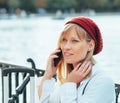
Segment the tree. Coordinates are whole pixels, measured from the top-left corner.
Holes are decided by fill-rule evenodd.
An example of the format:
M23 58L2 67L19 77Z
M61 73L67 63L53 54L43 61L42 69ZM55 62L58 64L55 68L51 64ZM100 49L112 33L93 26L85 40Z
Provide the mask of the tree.
M0 0L0 8L3 8L7 10L8 9L7 0Z
M115 0L75 0L78 2L77 9L78 10L87 9L91 8L89 9L94 9L96 11L108 11L112 10L113 5L113 1Z
M116 11L120 11L120 0L114 0L113 4L114 8Z
M7 4L9 8L9 12L11 13L15 13L16 8L19 8L21 4L19 0L8 0L7 3Z
M58 10L58 9L63 11L67 9L70 10L68 9L74 8L77 4L76 0L48 0L47 6L48 8L47 9L54 12L54 11Z
M21 0L21 9L25 10L28 14L32 12L36 12L35 1L33 0Z
M38 8L47 8L47 1L49 0L35 0L35 7Z
M20 1L18 0L8 0L8 2L7 3L10 8L15 8L13 9L18 8L20 7Z

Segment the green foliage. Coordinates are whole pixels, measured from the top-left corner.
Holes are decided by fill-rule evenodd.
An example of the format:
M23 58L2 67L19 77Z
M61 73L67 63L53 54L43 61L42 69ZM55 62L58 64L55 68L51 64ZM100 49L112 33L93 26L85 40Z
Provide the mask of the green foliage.
M77 9L77 10L88 9L94 9L96 11L112 11L112 10L114 6L114 4L113 6L114 2L120 1L120 0L75 0L78 2ZM120 4L120 3L119 2L119 4Z
M7 3L10 8L16 8L20 7L21 3L19 0L8 0L8 2Z
M120 0L114 0L113 3L114 7L120 8Z
M47 6L47 4L48 0L34 0L35 4L35 7L38 8L46 8Z
M37 9L40 8L46 9L48 12L56 12L58 10L66 11L64 10L70 11L70 9L74 9L75 11L79 12L83 10L90 9L94 9L96 11L112 11L119 10L120 12L120 0L0 0L0 5L7 4L8 5L4 7L7 8L5 7L12 8L19 8L23 9L28 12L36 12Z
M21 9L26 10L27 13L34 12L36 12L36 9L34 0L21 0Z
M63 10L68 9L75 8L75 7L77 4L76 0L48 0L47 7L47 9L52 11L56 10L60 9L58 10Z

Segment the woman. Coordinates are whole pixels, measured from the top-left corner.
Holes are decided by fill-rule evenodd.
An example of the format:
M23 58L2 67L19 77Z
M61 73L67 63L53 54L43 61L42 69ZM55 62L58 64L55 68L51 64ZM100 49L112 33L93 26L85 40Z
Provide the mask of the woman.
M89 18L80 16L72 19L67 22L62 32L61 33L58 43L58 49L55 50L49 57L45 73L41 80L38 90L39 98L40 96L40 102L38 103L115 103L115 91L114 82L101 70L99 65L96 62L93 57L93 55L95 55L101 52L103 47L103 42L100 30L99 29L95 22ZM57 74L57 82L53 79L53 75ZM61 60L57 63L59 64L54 65L57 58L60 59ZM61 58L56 54L62 52L62 54Z

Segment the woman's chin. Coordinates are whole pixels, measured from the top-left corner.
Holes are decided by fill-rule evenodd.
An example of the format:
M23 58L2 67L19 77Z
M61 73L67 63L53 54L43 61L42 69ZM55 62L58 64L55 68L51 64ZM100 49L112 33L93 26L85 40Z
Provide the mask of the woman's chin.
M68 64L73 64L73 62L69 61L64 61Z

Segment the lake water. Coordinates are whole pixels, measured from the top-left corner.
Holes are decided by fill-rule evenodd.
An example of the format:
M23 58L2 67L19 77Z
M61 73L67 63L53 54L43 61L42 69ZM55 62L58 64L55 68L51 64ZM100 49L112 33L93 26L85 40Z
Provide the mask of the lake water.
M26 66L31 66L26 60L27 58L31 58L35 61L36 65L36 67L41 69L45 69L47 59L49 55L56 47L60 31L63 27L64 23L69 19L72 17L68 17L63 20L53 20L52 17L48 16L49 17L35 17L25 18L19 19L21 18L6 19L0 20L0 62L3 62L15 64ZM95 56L96 60L103 66L103 68L111 77L116 83L120 83L120 60L119 56L120 50L120 39L119 41L120 35L120 15L102 15L100 16L91 16L99 26L101 30L103 37L104 42L104 46L103 50L99 55ZM2 100L1 87L1 79L0 82L0 100Z

